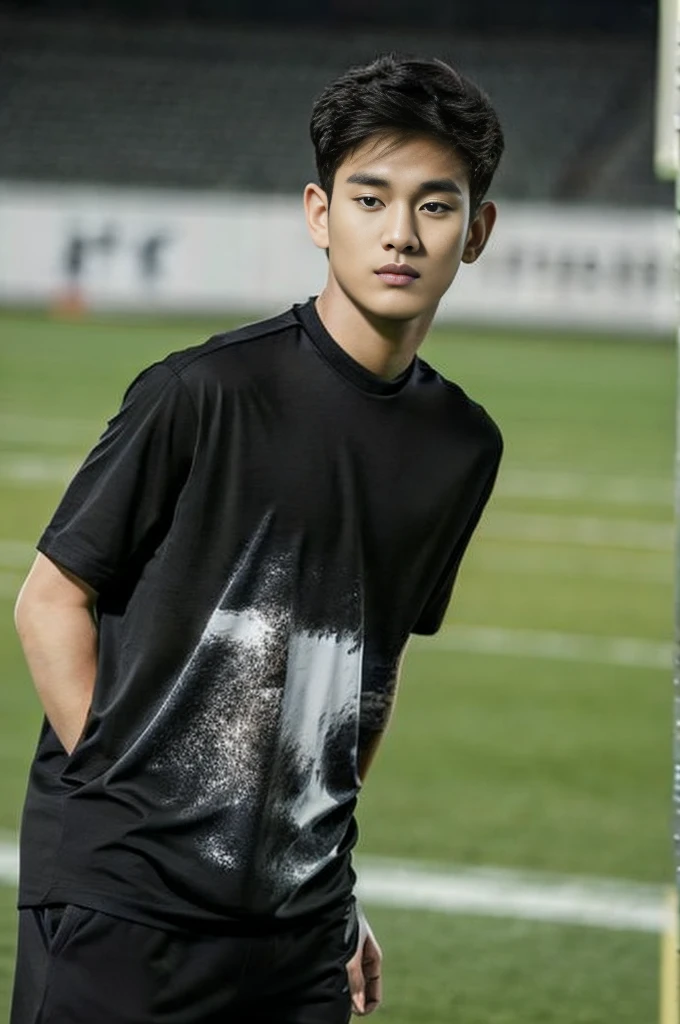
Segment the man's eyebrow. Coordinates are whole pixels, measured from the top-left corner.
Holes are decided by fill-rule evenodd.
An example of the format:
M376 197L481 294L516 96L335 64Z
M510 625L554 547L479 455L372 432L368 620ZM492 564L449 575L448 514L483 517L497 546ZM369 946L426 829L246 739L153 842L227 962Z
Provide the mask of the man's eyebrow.
M371 187L389 187L389 183L387 179L382 178L362 172L358 172L351 175L347 178L347 183L354 184L365 185Z
M420 192L433 192L437 191L453 193L462 196L462 190L453 179L447 178L429 180L422 183L419 189Z
M418 189L418 193L437 192L435 191L451 193L462 196L462 190L453 179L449 178L427 180L421 183ZM357 184L377 188L390 188L390 183L387 179L378 177L364 172L356 172L348 177L346 180L348 184Z

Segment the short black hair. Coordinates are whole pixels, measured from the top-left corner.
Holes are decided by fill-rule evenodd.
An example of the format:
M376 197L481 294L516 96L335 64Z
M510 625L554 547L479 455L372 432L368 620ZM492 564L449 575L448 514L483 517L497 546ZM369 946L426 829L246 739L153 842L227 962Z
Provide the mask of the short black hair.
M330 199L336 171L346 156L370 137L395 135L405 139L425 133L452 147L463 160L468 173L472 211L476 211L490 185L504 149L503 132L497 115L487 95L470 80L440 59L412 58L388 53L365 66L353 67L326 86L314 103L310 126L320 184Z

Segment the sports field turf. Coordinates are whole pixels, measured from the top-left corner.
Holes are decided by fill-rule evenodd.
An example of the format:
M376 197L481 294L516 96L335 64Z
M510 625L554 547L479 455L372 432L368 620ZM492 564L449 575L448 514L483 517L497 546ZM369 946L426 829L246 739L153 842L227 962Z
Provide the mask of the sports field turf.
M486 405L503 428L507 449L496 495L460 574L446 627L437 638L415 640L409 649L395 719L362 794L360 850L365 853L451 865L474 864L668 884L672 876L670 841L671 681L666 659L673 617L672 499L675 357L671 343L562 336L448 331L435 332L422 354ZM27 766L36 739L39 713L11 624L12 599L30 558L30 548L58 499L66 475L95 438L135 370L170 350L199 342L221 324L91 320L71 325L34 316L0 316L0 724L0 826L9 842L16 834ZM393 1024L643 1024L658 1021L659 937L651 933L377 906L370 914L385 950L386 992L381 1018ZM14 933L13 892L0 886L0 1020L9 991Z

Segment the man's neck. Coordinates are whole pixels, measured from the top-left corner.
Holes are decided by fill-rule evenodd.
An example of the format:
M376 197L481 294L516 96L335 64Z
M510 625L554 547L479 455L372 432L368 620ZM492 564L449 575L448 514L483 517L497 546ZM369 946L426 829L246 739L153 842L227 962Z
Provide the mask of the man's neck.
M358 308L331 278L316 301L316 309L322 322L337 344L364 368L384 379L391 380L398 376L410 365L430 326L435 310L430 311L410 320L391 320L371 316Z

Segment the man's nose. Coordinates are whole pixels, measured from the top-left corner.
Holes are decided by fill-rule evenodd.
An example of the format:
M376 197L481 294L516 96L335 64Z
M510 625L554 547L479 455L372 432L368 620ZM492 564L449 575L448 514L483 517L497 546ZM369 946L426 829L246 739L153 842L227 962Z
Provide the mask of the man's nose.
M420 244L412 211L408 207L399 205L388 210L383 229L382 240L383 249L393 249L398 252L414 252L419 249Z

